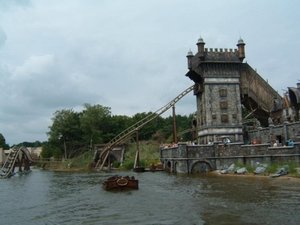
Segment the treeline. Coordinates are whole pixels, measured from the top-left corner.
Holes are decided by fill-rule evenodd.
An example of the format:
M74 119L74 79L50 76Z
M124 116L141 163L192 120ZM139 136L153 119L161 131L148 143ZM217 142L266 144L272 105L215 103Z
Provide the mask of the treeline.
M9 149L9 145L7 144L4 136L0 133L0 148L7 149Z
M42 145L46 142L34 141L36 142L25 142L27 141L17 144L13 144L15 145L10 146L7 144L5 139L3 135L0 132L0 148L2 148L6 150L7 150L14 147L15 146L33 147L35 147L33 148L38 147L44 146Z
M95 105L85 104L84 109L80 112L76 112L72 109L64 109L55 112L52 119L52 124L49 128L48 137L48 141L43 144L43 149L42 156L45 158L55 157L56 158L71 158L88 150L92 149L95 144L104 144L108 142L117 135L132 125L144 118L153 112L146 113L146 112L136 114L130 117L123 115L111 115L111 108L100 105ZM139 131L139 140L155 140L160 143L168 142L172 142L173 124L173 117L171 116L165 118L158 116L157 118L146 125ZM192 118L192 114L188 116L177 115L176 117L178 133L191 128ZM190 132L180 135L180 141L191 140L191 133Z

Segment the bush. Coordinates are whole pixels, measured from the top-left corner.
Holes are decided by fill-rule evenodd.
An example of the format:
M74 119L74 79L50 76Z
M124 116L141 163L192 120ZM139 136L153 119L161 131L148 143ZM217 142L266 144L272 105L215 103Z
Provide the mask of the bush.
M134 160L125 160L122 167L128 170L129 170L133 169L134 165Z
M139 146L140 148L140 166L145 167L149 167L153 164L158 164L156 163L160 162L159 155L159 145L157 142L151 141L141 141ZM134 165L135 156L136 152L136 143L131 143L126 147L126 151L125 158L123 165L124 168L129 167L128 169L132 169Z
M90 165L93 160L93 153L90 151L88 151L79 156L67 161L67 167L84 168L86 169L89 168Z
M113 168L119 168L120 166L120 162L116 161L115 161L112 163L113 165L112 164Z

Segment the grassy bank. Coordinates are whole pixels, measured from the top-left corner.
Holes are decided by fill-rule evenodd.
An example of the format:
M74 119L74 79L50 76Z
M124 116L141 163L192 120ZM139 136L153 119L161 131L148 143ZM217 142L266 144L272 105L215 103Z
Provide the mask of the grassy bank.
M140 142L139 149L140 147L140 160L141 166L145 167L149 167L153 164L155 165L159 163L160 162L159 158L159 143L152 141L142 141L144 142ZM134 165L134 162L137 148L136 143L131 143L126 147L126 151L123 164L120 168L128 169L132 169Z
M47 161L39 163L35 166L48 170L59 171L89 171L93 168L91 168L91 164L93 161L93 152L86 152L81 155L77 157L75 157L71 159L60 161Z
M88 171L92 170L91 164L93 161L94 151L90 151L82 154L82 155L63 161L51 161L37 164L39 165L36 166L46 169L58 171ZM140 158L141 166L146 167L159 163L159 145L157 142L149 141L140 142ZM122 165L118 162L113 162L113 167L121 169L132 169L134 165L135 156L137 147L135 143L131 143L126 146L124 161Z

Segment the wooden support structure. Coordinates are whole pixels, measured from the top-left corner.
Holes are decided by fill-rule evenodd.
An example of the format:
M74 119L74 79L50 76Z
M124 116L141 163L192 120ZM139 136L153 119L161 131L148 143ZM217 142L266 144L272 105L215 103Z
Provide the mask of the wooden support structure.
M177 131L176 120L175 105L172 106L173 121L173 142L174 144L178 142L177 137Z
M145 168L140 165L140 152L139 137L139 131L137 128L136 133L136 149L137 147L136 152L134 166L133 170L136 172L144 172L145 170Z
M0 178L8 178L14 175L14 171L16 166L19 168L19 172L26 172L30 171L30 166L33 161L27 148L23 147L16 147L14 148L13 148L7 158L0 171Z

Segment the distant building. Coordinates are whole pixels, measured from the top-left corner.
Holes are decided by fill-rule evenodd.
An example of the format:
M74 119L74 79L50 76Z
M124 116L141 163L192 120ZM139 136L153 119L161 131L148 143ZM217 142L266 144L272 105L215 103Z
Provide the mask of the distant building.
M30 153L32 158L36 159L40 158L42 150L42 147L27 147L27 148Z

